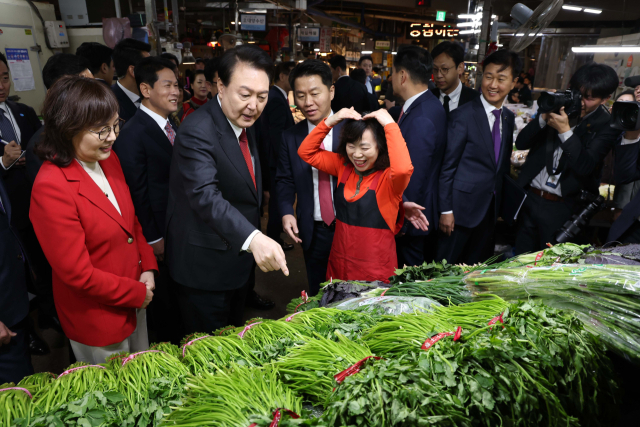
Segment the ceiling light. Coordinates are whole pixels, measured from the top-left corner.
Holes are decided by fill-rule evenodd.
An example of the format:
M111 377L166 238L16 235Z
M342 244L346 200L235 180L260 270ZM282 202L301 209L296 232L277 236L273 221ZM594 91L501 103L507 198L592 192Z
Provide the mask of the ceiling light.
M328 55L327 53L321 53L320 55L324 57Z
M394 51L395 52L391 52L392 55L396 55L398 53Z
M482 17L482 13L479 13L475 14L462 14L458 15L458 18L463 19L479 19Z
M235 21L231 21L230 23L231 25L235 25Z
M640 53L640 45L625 45L601 46L588 46L572 47L572 52L577 53Z
M459 34L463 35L466 34L471 34L480 33L480 31L479 29L475 30L471 29L469 30L464 30L459 32Z
M320 52L320 49L318 48L314 48L314 52Z
M520 37L524 36L526 34L522 33L518 33L516 34L515 35L515 36Z
M584 12L589 13L595 14L599 14L603 12L601 11L603 10L595 9L584 8Z
M563 4L562 9L574 11L582 11L582 7L568 5L564 5Z
M361 45L365 45L365 42L361 42Z
M479 48L479 46L477 43L474 48L476 50L480 49Z
M369 55L373 53L372 51L362 51L361 54Z
M465 22L461 23L458 23L457 26L460 27L472 27L478 25L478 23L472 22Z

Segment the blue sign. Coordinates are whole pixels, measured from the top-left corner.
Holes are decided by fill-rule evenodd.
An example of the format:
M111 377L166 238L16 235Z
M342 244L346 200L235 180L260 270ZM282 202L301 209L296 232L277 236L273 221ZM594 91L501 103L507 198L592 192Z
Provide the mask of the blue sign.
M9 60L29 60L29 54L27 49L19 49L7 48L5 49L6 53L6 59Z

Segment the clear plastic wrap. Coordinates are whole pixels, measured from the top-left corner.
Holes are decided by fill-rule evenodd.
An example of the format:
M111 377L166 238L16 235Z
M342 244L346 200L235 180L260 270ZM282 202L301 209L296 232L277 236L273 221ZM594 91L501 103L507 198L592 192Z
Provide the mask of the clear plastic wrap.
M377 314L381 314L398 315L403 313L428 312L432 311L432 307L441 307L441 304L431 299L422 297L384 296L376 297L363 297L350 299L329 305L332 307L343 310L355 310L367 312L373 312Z

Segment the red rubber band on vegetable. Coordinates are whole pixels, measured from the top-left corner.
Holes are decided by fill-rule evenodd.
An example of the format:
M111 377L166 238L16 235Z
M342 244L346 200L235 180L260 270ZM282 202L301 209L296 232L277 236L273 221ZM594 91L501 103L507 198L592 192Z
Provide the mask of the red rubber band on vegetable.
M461 327L459 326L456 330L456 331L454 335L454 339L453 337L454 342L460 339L462 331Z
M83 366L82 366L70 369L64 372L57 377L58 379L64 376L77 370L83 369L86 368L93 367L103 369L107 369L103 366L99 365L85 365Z
M183 347L182 356L185 357L185 353L186 347L190 346L196 342L200 340L205 338L212 337L211 335L207 335L200 337L186 343Z
M301 312L297 312L288 317L286 319L287 322L290 322L293 318L295 316L298 314L303 313Z
M386 292L391 288L388 288L384 290L381 294L381 296L385 296Z
M489 321L488 325L490 326L495 324L499 321L502 324L504 324L503 317L503 313L500 314Z
M245 327L243 331L238 334L239 337L242 338L243 338L244 334L254 326L263 323L261 322L255 322L257 323L253 323Z
M436 343L443 338L447 337L448 336L454 335L453 333L449 332L444 332L437 334L430 338L425 341L421 347L422 350L428 350Z
M220 331L219 336L222 336L223 333L228 330L231 329L235 328L235 326L229 326L225 328Z
M534 262L534 266L538 264L536 263L543 257L544 253L544 251L542 251L538 253L536 257Z
M122 366L123 366L140 355L147 353L163 353L167 354L163 351L155 350L146 350L144 351L138 352L130 355L126 358L123 361Z
M300 417L299 415L292 411L287 409L281 408L279 408L274 411L273 418L272 422L270 423L269 427L278 427L280 421L282 417L282 412L284 412L289 415L294 419L299 419ZM258 423L253 423L248 427L256 427Z
M308 296L305 290L301 291L301 296L302 302L295 307L294 313L297 313L297 311L300 306L308 303Z
M8 388L0 389L0 392L12 390L19 390L24 392L32 399L33 397L29 391L27 389L19 387L10 387Z
M351 366L345 370L333 376L338 384L344 381L344 379L359 372L364 364L367 360L372 358L376 360L380 360L382 358L375 356L368 356Z

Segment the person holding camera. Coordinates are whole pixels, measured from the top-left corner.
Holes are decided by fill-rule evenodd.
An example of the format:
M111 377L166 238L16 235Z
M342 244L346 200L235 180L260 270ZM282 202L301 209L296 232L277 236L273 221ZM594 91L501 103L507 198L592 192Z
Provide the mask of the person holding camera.
M610 127L611 116L604 106L618 86L618 77L615 71L607 65L592 63L580 67L570 80L570 92L543 95L546 99L538 99L540 117L531 121L521 132L516 141L516 149L530 151L518 178L518 184L527 189L527 196L519 214L515 249L516 255L545 248L547 243L554 243L556 232L571 218L574 211L583 207L579 202L583 191L598 195L604 159L616 142L620 131Z

